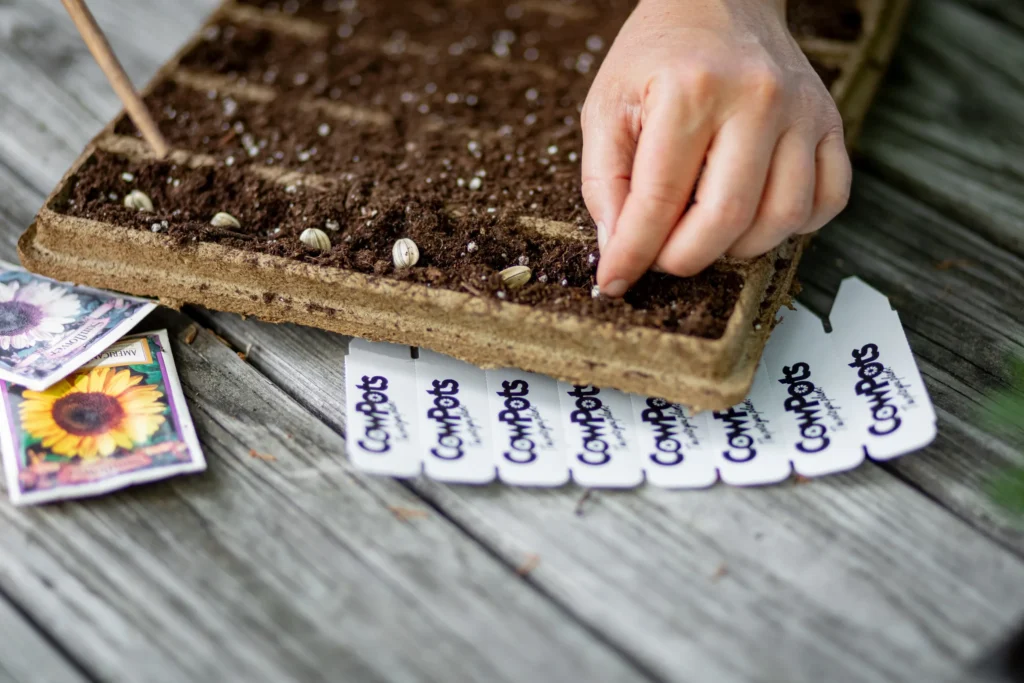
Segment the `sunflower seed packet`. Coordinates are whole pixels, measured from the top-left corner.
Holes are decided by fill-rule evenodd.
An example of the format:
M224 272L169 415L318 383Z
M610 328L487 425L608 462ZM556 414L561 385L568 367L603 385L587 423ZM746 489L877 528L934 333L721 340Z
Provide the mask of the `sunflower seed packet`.
M135 484L166 478L177 474L201 471L207 467L177 377L166 331L158 331L124 338L71 374L41 392L0 381L4 424L0 435L8 492L14 504L34 504L106 493Z
M0 261L0 379L40 391L70 374L128 332L156 306L151 301L58 282L28 272Z

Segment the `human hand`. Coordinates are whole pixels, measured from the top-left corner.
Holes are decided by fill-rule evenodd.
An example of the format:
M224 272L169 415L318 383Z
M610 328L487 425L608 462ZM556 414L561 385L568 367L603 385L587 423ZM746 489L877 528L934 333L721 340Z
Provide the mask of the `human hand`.
M848 202L852 172L845 147L842 120L829 93L786 28L784 0L642 0L612 45L590 91L583 110L583 197L597 225L601 256L597 277L602 294L618 298L652 266L678 276L694 276L724 254L747 259L769 251L790 236L817 231L838 214ZM699 176L697 203L687 209Z

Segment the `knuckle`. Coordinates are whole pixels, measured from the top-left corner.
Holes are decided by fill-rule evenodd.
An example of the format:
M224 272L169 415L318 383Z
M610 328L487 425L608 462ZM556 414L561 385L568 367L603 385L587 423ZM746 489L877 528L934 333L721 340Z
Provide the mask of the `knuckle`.
M828 112L823 116L824 130L822 137L823 143L836 143L837 145L845 147L845 134L844 125L840 115L833 109Z
M655 78L649 93L655 96L662 95L670 99L689 98L704 98L712 96L718 84L718 78L714 71L703 64L689 64L679 69L663 70Z
M754 212L748 201L737 199L731 199L723 202L713 207L709 212L707 220L712 223L720 229L732 229L750 222Z
M845 209L849 202L851 194L849 183L839 184L835 189L830 189L822 198L823 207L827 212L833 216L837 215Z
M712 96L718 84L718 77L712 70L703 65L695 65L681 71L678 76L679 80L679 87L688 95L701 99Z
M748 92L755 102L763 106L773 106L779 103L782 99L784 91L784 79L782 74L777 68L767 65L760 65L749 69L745 76L745 85Z
M660 268L666 273L678 277L691 277L697 275L703 268L692 259L681 255L670 255L659 259L657 263Z
M798 229L809 221L813 211L813 203L810 198L796 197L766 208L763 218L766 225L770 227L773 234L782 234Z
M672 183L660 181L647 183L637 189L636 194L637 199L649 207L650 212L659 212L669 209L675 210L683 205L686 193L682 188Z

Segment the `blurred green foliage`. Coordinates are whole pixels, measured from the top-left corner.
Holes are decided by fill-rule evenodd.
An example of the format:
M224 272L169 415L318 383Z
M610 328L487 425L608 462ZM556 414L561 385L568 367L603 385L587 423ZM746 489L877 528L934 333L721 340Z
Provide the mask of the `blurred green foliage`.
M983 402L982 412L986 423L1001 436L1008 439L1024 448L1024 357L1012 359L1010 366L1010 387L995 393ZM1024 517L1024 467L1016 467L1003 473L994 479L990 486L990 494L994 502L1016 515Z

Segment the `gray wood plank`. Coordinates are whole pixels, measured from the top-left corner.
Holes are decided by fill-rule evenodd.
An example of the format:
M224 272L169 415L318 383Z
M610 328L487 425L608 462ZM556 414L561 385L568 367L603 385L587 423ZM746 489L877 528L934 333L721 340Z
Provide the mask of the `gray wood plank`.
M93 673L108 680L292 680L516 680L523 675L543 681L584 676L606 681L644 678L637 670L455 526L400 485L354 475L342 458L343 440L292 401L211 336L203 332L191 346L176 344L174 352L211 467L207 474L155 485L94 501L27 510L0 505L0 588L24 597L23 608ZM4 128L0 136L0 190L2 257L11 258L14 240L87 138L117 109L116 101L89 100L104 88L99 76L80 67L89 59L53 9L19 1L20 25L43 17L50 51L74 55L39 69L25 56L33 46L0 43L0 75L18 87L3 90ZM154 2L149 18L174 28L180 5ZM179 332L186 318L166 312L163 319ZM394 512L407 508L426 517L403 521ZM250 456L250 448L278 458L270 463ZM104 3L91 2L102 20Z
M1008 2L1004 0L963 0L967 5L997 21L1024 31L1024 5L1018 2Z
M578 675L597 680L634 680L643 676L404 487L387 480L368 479L351 471L343 458L344 440L271 385L211 334L202 331L191 346L177 341L188 319L165 311L150 324L167 324L176 338L172 349L210 467L207 473L139 488L105 498L25 510L0 504L0 589L21 596L23 608L95 675L105 680L456 680L563 680ZM414 510L416 518L404 521L394 510ZM275 459L271 462L252 455L253 449Z
M415 487L513 567L533 552L542 559L526 579L619 648L634 653L643 666L674 680L930 680L952 670L1013 620L1022 571L1021 563L876 466L849 476L798 487L750 491L723 489L683 496L654 491L596 496L581 518L572 513L579 491L534 492L499 488L451 488L420 481ZM243 346L255 343L251 363L326 420L340 428L340 400L332 400L344 339L294 328L272 327L215 315L214 322ZM20 128L0 140L0 154L32 183L52 184L74 154L80 130L66 133L68 110L90 116L86 90L98 90L97 82L64 77L59 69L53 92L24 75L18 82L35 90L17 101L23 113L40 117L54 132L31 143L6 138L31 134ZM268 413L256 411L258 424L232 422L224 429L224 405L251 405L219 385L238 378L209 361L214 380L198 369L187 387L199 398L211 397L213 413L202 413L204 437L216 442L227 472L249 486L245 448L231 430L276 444L283 440L264 425ZM243 568L241 584L278 587L277 566L294 549L234 528L238 518L207 519L223 509L207 502L195 520L211 527L200 546L234 569L232 550L269 547L266 566ZM143 503L179 514L178 497L193 507L190 481L167 483L172 496L141 490L123 498L141 497L127 518L144 518ZM101 510L96 520L75 517L71 529L91 534L123 524L127 513L105 516L114 499L86 507ZM102 571L126 554L129 569L140 570L133 552L104 551L93 563L75 553L56 556L76 566L85 561L83 574ZM168 604L187 598L168 590L172 596L142 615L158 625L181 626ZM211 602L218 610L234 604L235 597L215 570ZM52 621L59 607L80 606L81 595L71 590L74 598L33 606ZM165 531L156 522L162 540L194 536L177 526ZM63 570L54 573L74 589L86 579ZM143 587L167 580L146 564ZM274 527L274 507L259 513L256 522ZM64 546L86 543L64 528ZM115 550L130 541L100 537ZM276 646L246 632L257 648ZM323 514L320 490L309 505ZM236 502L240 491L223 506L252 511ZM68 144L51 153L48 137ZM18 579L31 585L32 571L20 571ZM113 615L112 623L124 631L124 615ZM152 661L162 665L171 655L162 651ZM383 548L406 540L385 536ZM242 384L265 386L245 373ZM32 561L53 562L38 551ZM84 515L78 507L66 506L69 514ZM258 620L243 612L242 625ZM99 590L87 581L81 593ZM313 617L286 612L291 620ZM408 563L424 559L410 552ZM204 614L201 630L211 629ZM74 92L71 102L59 94ZM369 543L360 537L356 550Z
M1020 134L1020 113L1024 108L1024 30L1007 22L1011 16L1021 23L1021 3L979 1L974 4L991 10L985 14L959 0L931 0L916 3L907 24L908 28L878 100L867 121L859 147L865 162L883 177L924 199L999 243L1024 255L1024 195L1020 190L1024 177L1024 139Z
M806 287L802 299L821 314L827 312L842 277L857 274L890 296L900 315L939 414L940 431L937 443L922 453L893 461L889 468L1020 554L1024 554L1024 535L1019 520L992 503L987 491L992 480L1009 467L1024 461L1019 444L1010 443L992 432L985 419L984 400L991 392L1009 389L1007 362L1012 355L1024 356L1024 260L1001 249L936 210L911 199L868 174L857 173L851 207L817 238L802 265L800 276Z
M647 488L634 493L599 493L590 499L581 518L573 513L581 490L536 491L503 487L451 487L420 479L412 486L516 567L528 552L540 555L540 563L529 578L663 678L687 681L687 672L699 672L698 681L935 680L970 658L1014 621L1020 611L1013 603L1024 596L1020 561L879 467L870 465L855 473L807 484L743 490L719 487L706 492L674 493ZM341 387L344 338L292 326L276 326L218 312L202 316L237 346L254 345L250 362L340 430L343 419L342 403L329 387ZM963 582L972 586L966 593L956 587Z
M12 606L5 597L0 601L0 680L4 683L35 683L39 681L50 683L80 683L89 680L58 650L37 631L36 627Z
M8 161L37 186L52 187L63 171L54 176L54 168L67 167L85 145L121 108L118 101L60 4L18 0L0 6L0 76L5 84L0 93L0 119L6 123L0 134L0 147ZM190 0L178 3L117 3L109 0L89 3L130 76L140 86L178 49L216 3L212 0Z

